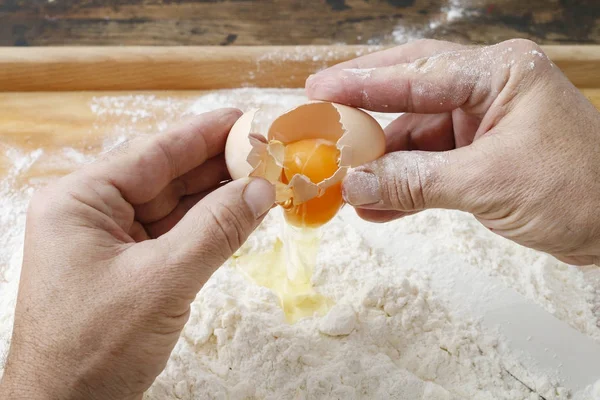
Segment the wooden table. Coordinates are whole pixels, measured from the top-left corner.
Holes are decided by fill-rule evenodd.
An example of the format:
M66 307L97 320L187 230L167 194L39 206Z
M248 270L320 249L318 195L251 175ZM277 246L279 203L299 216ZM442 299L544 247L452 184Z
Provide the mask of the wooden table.
M516 37L528 38L543 44L600 44L600 1L596 0L301 0L222 1L200 0L0 0L0 46L97 45L244 45L361 44L392 44L422 37L473 43L492 43Z

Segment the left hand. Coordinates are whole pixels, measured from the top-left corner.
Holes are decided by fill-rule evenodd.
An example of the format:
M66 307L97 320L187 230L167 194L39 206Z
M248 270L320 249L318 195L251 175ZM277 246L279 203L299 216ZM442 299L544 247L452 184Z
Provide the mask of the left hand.
M64 178L34 196L28 212L24 256L11 348L0 390L0 399L139 399L163 369L189 315L191 302L212 273L243 243L274 203L275 194L272 185L261 179L244 179L221 185L229 178L222 153L230 129L241 113L234 109L224 109L198 116L168 133L134 140L103 159Z

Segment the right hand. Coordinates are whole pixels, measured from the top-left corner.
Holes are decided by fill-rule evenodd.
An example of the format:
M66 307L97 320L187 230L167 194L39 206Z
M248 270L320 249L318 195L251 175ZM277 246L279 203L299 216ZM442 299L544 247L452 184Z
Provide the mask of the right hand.
M365 56L330 68L310 77L306 84L309 97L382 112L405 112L386 128L388 154L378 160L350 171L344 182L344 195L347 202L356 207L360 216L370 221L384 222L430 208L458 209L471 213L490 230L523 245L547 252L568 263L580 265L600 263L600 113L568 80L535 43L525 40L513 40L487 47L468 47L446 42L423 40Z

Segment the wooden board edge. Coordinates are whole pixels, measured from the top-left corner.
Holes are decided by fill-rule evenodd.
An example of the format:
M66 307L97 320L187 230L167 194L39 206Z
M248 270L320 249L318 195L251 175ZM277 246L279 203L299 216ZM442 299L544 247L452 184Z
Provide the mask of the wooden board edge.
M328 66L384 48L380 46L341 46L239 46L217 47L213 46L167 47L41 47L24 48L0 47L0 91L62 91L95 90L209 90L242 87L281 87L294 88L303 87L307 76ZM600 46L593 45L544 46L544 51L577 87L600 87Z

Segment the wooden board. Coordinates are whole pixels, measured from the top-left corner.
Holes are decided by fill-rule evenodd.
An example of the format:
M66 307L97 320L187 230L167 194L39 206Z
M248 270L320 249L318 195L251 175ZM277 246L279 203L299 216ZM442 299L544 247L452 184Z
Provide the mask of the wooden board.
M0 91L57 91L80 90L207 90L245 86L268 87L303 87L307 76L322 68L380 49L372 46L314 46L232 47L91 47L69 48L0 48ZM544 50L577 87L600 87L600 46L545 46Z

